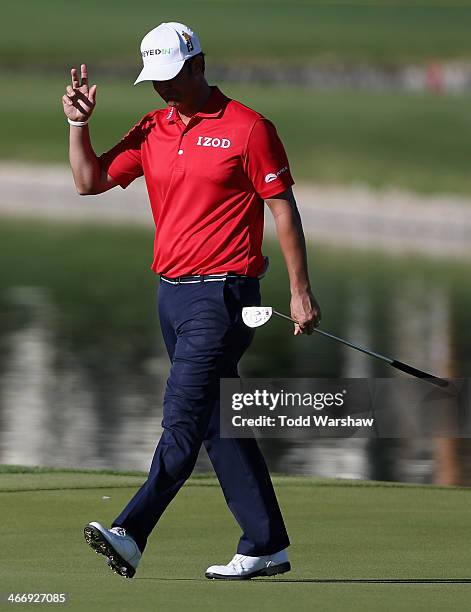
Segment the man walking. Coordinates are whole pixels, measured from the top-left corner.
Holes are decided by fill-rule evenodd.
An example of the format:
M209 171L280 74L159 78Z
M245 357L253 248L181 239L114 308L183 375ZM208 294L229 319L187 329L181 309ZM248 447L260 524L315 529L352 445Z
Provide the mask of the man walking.
M201 444L205 445L228 505L243 532L234 558L226 565L208 567L205 577L217 579L245 579L290 571L286 550L289 540L264 459L254 439L220 439L219 434L219 382L221 377L238 377L237 364L253 338L253 331L242 323L242 307L260 305L259 278L267 268L261 252L264 200L275 217L277 232L288 269L291 294L291 315L297 322L294 333L311 333L320 318L320 310L310 290L302 225L291 189L293 181L284 149L273 125L258 113L229 98L206 81L204 56L198 38L189 27L175 22L162 24L147 34L140 45L144 66L136 82L149 81L168 107L148 113L114 148L97 158L90 141L88 123L95 107L96 85L89 87L86 66L82 64L80 80L76 69L71 69L72 83L61 100L70 126L70 162L76 187L80 195L99 194L119 184L124 189L136 178L144 175L156 228L152 268L159 277L159 318L171 365L163 406L163 431L151 464L148 479L108 529L93 521L84 530L86 542L97 552L104 554L114 572L126 577L133 577L152 529L193 470Z

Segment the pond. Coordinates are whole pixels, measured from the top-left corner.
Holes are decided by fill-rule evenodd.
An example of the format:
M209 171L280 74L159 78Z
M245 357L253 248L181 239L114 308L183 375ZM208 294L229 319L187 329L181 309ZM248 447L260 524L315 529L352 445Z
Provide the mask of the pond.
M0 463L147 471L161 429L162 397L169 364L160 333L156 309L157 279L149 269L153 235L148 229L2 220L0 227L1 255L0 266ZM468 378L471 371L471 290L468 261L417 258L406 254L392 257L380 253L352 251L312 244L308 246L312 285L323 310L322 329L444 377ZM372 440L352 438L313 440L260 440L271 469L276 472L419 482L468 483L468 441L418 438ZM254 342L241 363L241 374L248 377L387 377L397 375L389 366L318 335L293 337L290 323L277 319L257 331ZM262 282L263 303L289 314L289 291L284 264L276 241L266 240L264 249L271 259L270 272ZM196 469L206 471L211 467L203 450Z

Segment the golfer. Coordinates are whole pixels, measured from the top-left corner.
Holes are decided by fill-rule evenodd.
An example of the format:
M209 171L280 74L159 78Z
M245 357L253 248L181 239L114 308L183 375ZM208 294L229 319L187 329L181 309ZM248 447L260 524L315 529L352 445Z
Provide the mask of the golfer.
M245 579L290 571L287 551L289 540L266 465L255 439L221 439L219 435L219 386L221 377L238 377L237 364L251 342L254 331L242 324L242 307L260 305L259 279L267 269L262 251L264 200L275 217L277 232L289 274L292 318L296 320L294 334L311 333L321 314L310 288L302 226L291 189L293 182L284 148L272 123L253 110L228 97L205 80L205 61L197 36L188 26L173 22L159 25L145 36L140 47L144 66L135 83L149 80L167 107L149 112L111 149L98 158L91 145L88 124L96 104L96 85L89 87L86 66L82 64L80 79L76 69L71 70L72 81L61 101L70 126L70 162L77 191L83 195L99 194L119 185L124 189L137 178L144 175L156 228L152 270L160 276L158 298L160 324L171 363L163 404L163 432L156 449L147 480L108 529L93 521L84 530L86 542L96 551L105 555L112 570L126 578L134 575L149 536L165 509L191 474L202 443L207 450L230 509L243 531L234 558L226 565L208 567L205 576L214 579Z

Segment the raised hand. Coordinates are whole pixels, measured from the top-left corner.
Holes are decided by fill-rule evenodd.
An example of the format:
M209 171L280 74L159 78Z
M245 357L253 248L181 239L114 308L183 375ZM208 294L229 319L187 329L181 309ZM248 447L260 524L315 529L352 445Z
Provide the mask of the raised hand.
M71 69L71 85L66 86L66 93L62 98L63 107L66 117L72 121L85 121L89 119L94 109L96 102L96 91L97 85L92 85L89 89L87 69L86 64L81 64L81 78L79 79L76 67Z

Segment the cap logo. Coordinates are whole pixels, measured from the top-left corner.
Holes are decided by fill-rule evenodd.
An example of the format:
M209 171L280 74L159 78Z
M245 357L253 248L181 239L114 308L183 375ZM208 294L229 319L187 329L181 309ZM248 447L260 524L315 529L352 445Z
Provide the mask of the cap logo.
M183 31L182 30L182 35L185 40L188 52L192 52L194 49L194 48L191 37L187 32Z
M161 49L155 49L145 50L141 52L142 57L144 58L148 56L154 55L167 54L171 54L171 48L163 48Z
M174 22L165 22L154 28L143 37L140 46L140 52L143 66L139 75L134 84L144 81L164 81L173 79L178 74L186 60L201 52L201 46L197 35L185 24Z

